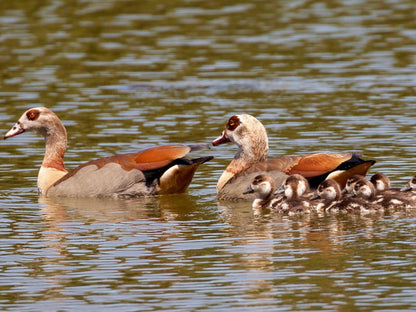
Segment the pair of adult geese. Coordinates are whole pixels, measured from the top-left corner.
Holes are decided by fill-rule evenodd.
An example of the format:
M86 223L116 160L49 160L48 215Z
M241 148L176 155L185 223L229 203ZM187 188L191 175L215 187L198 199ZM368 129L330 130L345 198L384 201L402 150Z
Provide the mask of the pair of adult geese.
M185 191L189 185L198 166L212 159L212 156L190 159L185 157L188 153L207 148L207 145L167 145L150 148L140 152L107 157L90 161L68 172L64 166L63 156L66 150L67 138L66 129L56 114L46 107L38 107L27 110L4 137L9 138L27 131L44 136L46 145L45 155L39 172L37 184L40 195L47 197L131 197L162 194L180 193ZM267 158L268 150L268 138L265 128L259 120L249 114L233 115L228 121L222 134L211 143L215 146L232 141L239 148L233 159L219 178L217 186L217 199L222 200L240 200L253 201L255 194L243 194L257 175L265 173L273 179L276 187L282 185L288 175L299 174L307 178L311 187L315 188L323 181L329 178L333 179L343 188L348 178L357 174L364 175L376 161L361 159L358 153L319 153L297 156L287 156L275 158Z

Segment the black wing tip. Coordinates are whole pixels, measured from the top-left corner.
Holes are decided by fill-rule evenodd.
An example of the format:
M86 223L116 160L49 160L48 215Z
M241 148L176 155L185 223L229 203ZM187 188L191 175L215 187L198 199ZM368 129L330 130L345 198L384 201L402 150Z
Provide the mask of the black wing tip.
M199 163L201 164L211 160L215 157L213 156L204 156L206 157L195 158L197 159L192 159L192 163Z
M354 152L355 153L352 153L351 159L346 162L357 162L357 164L364 163L371 163L371 165L373 165L377 162L374 160L365 160L361 158L363 154Z

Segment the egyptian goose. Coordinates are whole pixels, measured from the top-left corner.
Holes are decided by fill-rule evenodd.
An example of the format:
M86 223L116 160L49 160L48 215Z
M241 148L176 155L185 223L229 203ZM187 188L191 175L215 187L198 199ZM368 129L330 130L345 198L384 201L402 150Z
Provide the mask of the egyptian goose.
M22 133L28 131L44 136L46 145L45 155L38 176L37 186L40 194L46 197L132 197L136 196L184 192L190 183L195 172L199 165L213 158L211 156L194 159L183 158L189 152L203 148L202 145L189 146L185 145L167 145L150 148L140 152L113 156L90 161L69 172L65 170L63 157L66 150L67 136L66 129L56 114L46 107L38 107L27 110L12 128L4 137L6 139Z
M374 164L374 160L361 160L358 153L320 153L298 156L290 156L275 158L266 158L268 153L268 139L266 130L260 121L248 114L233 115L226 124L225 129L219 137L211 143L215 146L232 141L238 146L238 150L231 162L222 174L217 183L217 198L221 200L254 200L253 195L242 194L256 175L267 172L274 180L277 188L285 181L286 176L297 173L307 178L312 189L316 188L318 184L327 178L334 178L343 188L347 179L355 174L365 175L370 166Z
M317 205L316 210L319 212L333 212L356 213L361 213L382 212L384 208L376 203L371 202L367 199L362 198L362 196L354 197L350 195L346 196L342 196L341 189L339 185L335 180L331 179L326 179L317 187L316 194L313 198L317 197L322 199L322 202ZM357 185L361 184L362 180L360 180L355 183L354 188L358 190ZM375 191L373 187L373 196Z

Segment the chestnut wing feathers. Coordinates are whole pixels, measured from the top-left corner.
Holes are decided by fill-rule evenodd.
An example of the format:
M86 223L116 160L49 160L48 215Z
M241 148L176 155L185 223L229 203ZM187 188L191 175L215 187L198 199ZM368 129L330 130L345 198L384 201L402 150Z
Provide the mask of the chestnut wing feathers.
M198 145L193 146L179 145L166 145L147 149L143 152L111 156L91 161L84 164L76 168L54 183L48 191L48 196L93 197L124 196L135 196L155 194L158 180L166 170L175 165L192 165L194 161L182 157L188 153L196 149L200 149Z

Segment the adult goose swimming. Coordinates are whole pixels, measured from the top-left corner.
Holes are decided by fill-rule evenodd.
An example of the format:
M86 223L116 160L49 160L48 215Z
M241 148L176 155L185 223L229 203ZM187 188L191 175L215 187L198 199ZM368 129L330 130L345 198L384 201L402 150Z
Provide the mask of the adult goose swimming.
M238 146L238 150L233 159L219 178L217 185L217 198L221 200L245 200L250 201L254 199L253 194L243 194L255 177L262 173L266 173L274 179L276 188L280 187L285 180L287 175L300 174L308 179L310 186L314 189L325 179L332 178L343 188L348 178L356 174L365 175L368 170L376 161L370 160L362 160L359 154L350 152L342 153L317 153L305 155L280 157L276 158L267 158L269 147L266 129L259 120L249 114L233 115L226 124L225 129L219 137L211 143L215 146L228 142L232 142Z
M37 184L40 195L47 197L133 197L147 195L178 193L184 192L190 183L199 165L214 157L210 156L194 159L184 158L188 153L197 150L203 149L204 145L167 145L150 148L140 152L112 156L94 160L81 165L69 172L65 169L63 157L66 150L67 136L66 129L56 114L46 107L37 107L26 111L12 128L4 137L6 139L20 134L26 131L31 131L44 137L46 146L44 158L38 176Z

